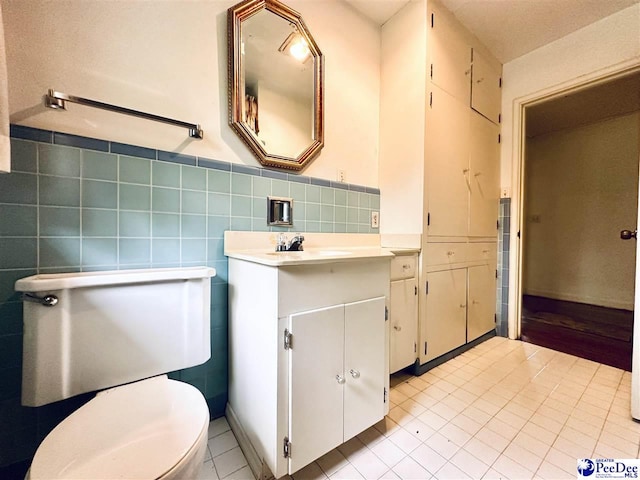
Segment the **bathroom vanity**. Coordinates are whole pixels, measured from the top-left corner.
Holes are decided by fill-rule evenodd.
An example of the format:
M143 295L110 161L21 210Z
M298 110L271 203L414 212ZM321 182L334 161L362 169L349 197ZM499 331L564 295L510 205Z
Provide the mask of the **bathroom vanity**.
M389 264L392 254L380 248L377 235L311 234L303 252L274 252L275 233L227 232L225 236L225 253L229 258L229 397L227 416L255 474L266 473L265 466L277 478L297 471L382 419L388 411L388 323L386 315L389 292Z

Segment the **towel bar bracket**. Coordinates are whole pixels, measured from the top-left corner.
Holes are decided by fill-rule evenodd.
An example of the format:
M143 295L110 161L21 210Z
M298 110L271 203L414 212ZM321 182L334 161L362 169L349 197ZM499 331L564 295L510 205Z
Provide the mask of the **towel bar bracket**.
M66 102L70 102L123 114L155 121L172 125L188 129L190 138L202 139L204 135L203 131L199 124L194 124L173 119L110 104L58 92L53 89L49 89L48 93L45 97L45 106L54 109L59 109L66 110Z

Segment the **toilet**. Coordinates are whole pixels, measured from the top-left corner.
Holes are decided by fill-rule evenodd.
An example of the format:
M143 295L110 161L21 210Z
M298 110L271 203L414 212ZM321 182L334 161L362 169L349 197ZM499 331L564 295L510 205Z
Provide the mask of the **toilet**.
M216 274L213 268L193 267L35 275L16 281L15 290L23 292L24 318L22 405L36 407L88 392L99 391L95 397L65 419L46 437L38 448L26 478L31 479L163 479L195 478L201 468L207 447L209 412L204 396L194 386L167 378L166 373L202 364L210 358L210 278Z

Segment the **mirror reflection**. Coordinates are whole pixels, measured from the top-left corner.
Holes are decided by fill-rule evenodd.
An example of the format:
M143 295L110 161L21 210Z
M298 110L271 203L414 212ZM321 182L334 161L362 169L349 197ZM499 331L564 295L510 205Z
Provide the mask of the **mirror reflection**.
M295 25L272 13L263 10L244 22L242 26L244 85L244 106L243 119L250 131L270 154L286 157L297 157L313 142L313 96L314 92L313 77L313 63L307 43Z
M322 79L323 71L323 60L322 55L298 13L276 0L248 0L229 9L230 101L230 124L250 148L263 165L299 171L318 154L323 145Z

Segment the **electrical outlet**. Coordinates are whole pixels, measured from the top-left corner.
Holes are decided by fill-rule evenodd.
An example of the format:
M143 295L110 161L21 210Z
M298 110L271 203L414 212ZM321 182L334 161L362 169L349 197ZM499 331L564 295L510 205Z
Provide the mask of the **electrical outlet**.
M510 198L511 194L511 192L510 187L502 187L501 190L501 198Z
M343 183L347 182L346 181L346 171L342 169L338 169L337 174L337 181Z
M379 212L377 211L372 211L371 214L371 227L374 228L379 228Z

